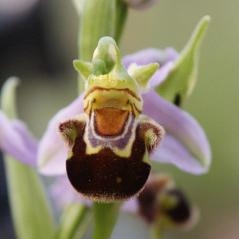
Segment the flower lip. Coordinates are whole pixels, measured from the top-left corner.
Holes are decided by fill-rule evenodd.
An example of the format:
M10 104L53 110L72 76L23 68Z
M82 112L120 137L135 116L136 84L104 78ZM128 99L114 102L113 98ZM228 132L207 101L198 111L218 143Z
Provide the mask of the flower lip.
M138 193L145 183L148 177L150 170L150 166L144 162L132 160L131 159L127 160L124 158L120 158L114 155L115 160L112 160L112 155L107 156L110 152L107 150L103 150L101 154L89 156L87 159L80 159L73 157L67 160L66 164L68 177L71 183L77 191L91 199L95 201L108 201L123 200L133 196Z

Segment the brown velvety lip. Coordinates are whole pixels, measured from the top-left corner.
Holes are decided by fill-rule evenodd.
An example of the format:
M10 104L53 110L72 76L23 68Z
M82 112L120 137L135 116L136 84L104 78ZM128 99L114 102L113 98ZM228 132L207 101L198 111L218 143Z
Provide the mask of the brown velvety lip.
M91 155L84 159L79 159L75 157L70 158L66 162L67 174L69 179L76 190L81 193L87 197L97 201L106 201L123 200L131 197L138 193L143 187L149 175L150 169L150 165L141 161L137 161L118 157L116 155L115 159L106 155L108 154L103 152L97 155Z

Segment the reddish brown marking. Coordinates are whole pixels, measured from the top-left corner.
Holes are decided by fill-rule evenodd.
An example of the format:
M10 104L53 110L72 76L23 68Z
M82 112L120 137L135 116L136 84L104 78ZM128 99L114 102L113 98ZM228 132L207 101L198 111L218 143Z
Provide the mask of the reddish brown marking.
M162 135L163 133L160 128L156 127L157 126L149 122L145 122L140 124L140 129L139 133L140 137L145 138L145 135L147 131L151 129L151 131L152 129L157 138L154 144L152 145L147 144L146 146L149 153L150 153L157 147L159 143L162 138Z
M63 136L69 145L72 146L74 144L75 138L73 136L74 134L71 133L74 131L76 131L75 135L77 135L82 134L83 129L84 131L85 123L77 120L69 120L64 122L59 125L59 130L60 132Z
M114 136L122 134L123 131L128 118L129 112L127 111L114 108L110 108L106 107L108 108L104 108L96 110L95 111L95 125L96 131L99 135L106 136Z
M141 101L141 99L133 92L129 89L127 88L120 89L114 88L108 88L98 87L94 87L89 91L88 91L86 95L85 94L84 99L88 97L88 95L97 90L104 91L109 91L113 90L118 91L124 91L126 92L138 100Z
M136 131L136 136L130 157L126 158L118 156L109 148L103 148L99 153L87 155L85 152L86 146L81 134L76 140L73 149L73 156L69 159L66 162L67 175L71 183L77 191L90 198L97 200L119 200L126 199L135 195L142 189L149 175L150 169L150 165L142 161L145 151L145 145L143 140L138 135L139 127Z

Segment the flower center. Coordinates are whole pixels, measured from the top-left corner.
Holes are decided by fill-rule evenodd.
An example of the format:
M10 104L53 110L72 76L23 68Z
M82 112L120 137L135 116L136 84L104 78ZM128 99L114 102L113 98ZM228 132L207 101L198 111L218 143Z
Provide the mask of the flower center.
M122 134L129 116L129 112L125 110L118 109L110 107L109 107L104 108L95 110L95 119L94 117L95 125L95 129L98 134L102 136L114 136Z

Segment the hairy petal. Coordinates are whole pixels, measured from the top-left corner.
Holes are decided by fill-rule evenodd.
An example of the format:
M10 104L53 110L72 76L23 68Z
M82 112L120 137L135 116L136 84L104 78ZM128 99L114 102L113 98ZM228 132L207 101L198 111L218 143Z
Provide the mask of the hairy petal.
M38 160L38 166L41 173L48 175L60 175L66 173L65 164L67 157L68 148L59 132L59 127L60 123L70 119L79 114L83 112L83 106L82 102L83 98L83 95L81 95L69 105L58 112L51 120L48 125L47 129L44 134L40 142L39 147L37 158Z
M144 113L150 116L164 127L166 131L166 136L161 145L151 156L152 159L164 163L171 163L183 170L195 174L206 173L211 163L211 156L210 147L206 136L202 128L194 118L184 111L167 101L163 99L154 91L151 91L143 96L144 102Z
M0 149L4 152L12 156L18 160L26 164L28 164L34 166L36 165L37 141L36 140L30 133L25 125L21 121L17 120L11 120L6 117L4 113L0 111Z

